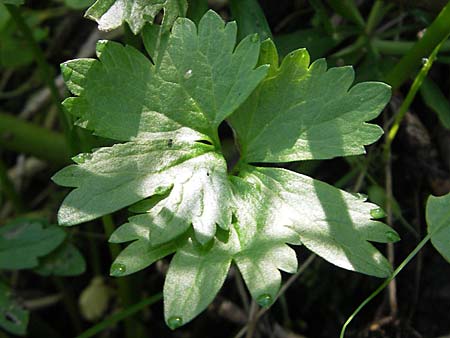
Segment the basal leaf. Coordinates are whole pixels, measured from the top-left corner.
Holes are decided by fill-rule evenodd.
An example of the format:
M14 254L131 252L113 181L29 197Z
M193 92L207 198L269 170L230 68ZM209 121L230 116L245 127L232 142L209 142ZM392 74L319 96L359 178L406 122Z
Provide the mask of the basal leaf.
M438 252L450 263L450 193L440 197L430 196L427 202L426 209L426 219L428 227L428 232L431 236L431 242Z
M86 11L86 17L96 21L99 25L99 29L107 31L120 27L124 22L128 23L134 34L138 34L147 22L153 23L158 13L163 9L164 13L162 24L167 30L171 27L177 17L185 15L187 10L187 0L98 0Z
M343 268L381 277L391 275L390 263L368 242L394 242L399 236L388 226L371 218L371 211L378 208L364 199L308 177L284 169L254 167L249 162L277 162L327 158L364 153L364 146L377 140L382 133L379 127L365 122L376 117L389 99L389 87L380 83L362 83L351 88L354 72L348 67L327 69L323 59L310 64L306 50L293 51L279 66L277 50L270 40L260 44L258 36L245 37L236 48L236 24L225 24L217 14L209 10L200 21L198 28L189 19L179 18L170 32L161 27L147 26L143 31L144 44L150 59L131 47L111 42L100 42L97 47L98 60L84 59L67 62L62 68L67 86L75 96L63 102L69 112L79 118L77 123L101 136L125 142L74 157L76 164L65 168L54 176L54 181L63 186L76 188L65 198L58 214L60 224L72 225L91 220L128 206L133 215L111 235L110 243L132 242L116 258L111 268L111 276L122 276L141 270L158 260L174 253L164 285L164 307L166 322L172 329L185 324L206 308L222 286L231 263L236 263L253 298L262 306L268 306L275 300L281 285L281 271L296 273L297 257L291 245L303 245L330 262ZM240 146L241 157L237 166L228 174L217 131L219 126L226 117L230 120Z
M354 70L350 67L341 67L328 69L325 60L321 59L309 65L309 56L306 50L300 49L289 54L283 61L280 67L270 71L271 75L266 78L239 109L229 119L240 144L242 160L248 163L255 162L283 162L316 159L323 159L365 153L364 146L375 142L382 134L381 127L364 122L376 118L390 98L390 88L386 84L375 82L360 83L350 88L354 79ZM272 64L270 68L278 66Z
M65 237L65 232L56 226L49 226L45 221L29 219L18 219L5 225L0 228L0 269L27 269L36 267L39 263L37 258L47 255L61 244Z
M146 57L130 46L125 47L117 43L103 41L97 45L98 60L85 59L70 61L62 65L63 75L70 90L79 97L67 99L64 104L68 111L80 118L79 125L94 130L97 135L123 141L146 138L150 135L177 131L183 128L197 131L217 141L217 126L239 106L249 95L266 74L266 67L262 66L255 70L259 52L259 40L252 37L245 38L235 49L236 37L236 23L224 24L221 18L210 10L201 20L198 29L192 21L182 18L177 20L169 37L164 51L159 52L155 65ZM146 29L144 36L152 33Z

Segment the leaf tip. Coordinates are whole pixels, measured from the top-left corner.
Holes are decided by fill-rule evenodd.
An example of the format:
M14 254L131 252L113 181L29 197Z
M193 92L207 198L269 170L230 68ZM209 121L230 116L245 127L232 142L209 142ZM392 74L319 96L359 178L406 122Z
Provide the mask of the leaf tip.
M173 330L174 330L183 325L183 321L181 317L177 316L172 316L167 320L167 324L170 329Z
M125 265L120 263L114 263L111 265L110 272L110 276L116 277L120 277L125 275L127 274L127 270Z

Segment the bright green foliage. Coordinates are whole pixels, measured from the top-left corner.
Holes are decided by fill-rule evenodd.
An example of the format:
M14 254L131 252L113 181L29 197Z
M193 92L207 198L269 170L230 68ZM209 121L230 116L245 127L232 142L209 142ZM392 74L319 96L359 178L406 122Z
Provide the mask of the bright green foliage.
M25 269L37 267L39 263L38 258L47 255L60 245L63 241L65 237L65 232L56 226L50 226L44 221L28 219L19 219L0 227L0 269Z
M440 197L430 196L427 202L426 209L426 219L428 227L428 232L431 236L431 241L433 245L444 258L450 263L450 249L449 245L450 241L450 193Z
M281 162L316 159L326 159L334 157L360 154L365 152L364 146L373 143L383 134L380 126L364 123L376 117L390 99L390 88L386 84L374 82L364 82L349 89L354 79L354 70L350 67L340 67L327 70L326 62L323 58L309 65L309 56L306 50L300 49L289 54L278 69L278 60L263 58L260 63L271 63L271 75L264 80L258 88L229 120L237 133L240 141L242 158L247 162Z
M69 242L65 242L54 251L40 260L40 265L33 271L43 276L55 275L58 276L76 276L82 274L86 268L86 263L82 255L75 245Z
M5 283L0 283L0 327L13 334L23 336L26 334L29 318L29 312L23 308L15 298L13 292L10 287L4 284Z
M377 206L370 203L365 203L365 199L348 193L324 183L284 169L266 168L258 168L247 166L239 173L249 185L243 194L239 187L236 195L243 195L243 200L236 204L238 208L236 214L239 221L248 218L249 223L239 224L245 232L252 228L251 224L258 225L265 225L271 232L265 234L259 229L250 234L246 233L247 238L254 240L257 234L267 239L277 238L275 231L279 232L283 227L295 232L299 236L293 236L291 232L280 237L281 241L297 244L293 239L297 238L308 248L332 263L343 268L381 277L387 277L391 272L391 267L384 257L371 245L365 241L384 242L390 242L400 239L390 235L395 234L388 225L369 219L370 211ZM251 205L248 209L242 206L245 200L259 201L257 205ZM252 195L248 196L248 191L255 191Z
M72 225L87 221L129 206L134 215L111 235L110 243L132 242L116 259L111 268L111 275L121 276L136 272L174 252L164 287L165 320L171 329L185 324L206 308L222 286L232 261L237 265L253 297L261 306L270 306L275 299L281 284L280 270L293 274L297 269L297 257L290 245L304 245L330 262L343 268L381 277L390 276L391 268L387 261L369 242L390 242L398 240L397 234L370 214L378 207L361 198L305 176L284 169L255 167L250 162L276 162L333 157L363 153L364 146L378 140L382 129L365 122L377 116L390 96L389 87L380 83L362 83L350 89L354 74L349 67L326 69L324 60L311 64L305 50L296 51L278 66L278 53L271 42L264 42L261 51L258 36L247 37L236 47L236 27L234 23L224 24L218 15L210 10L201 20L197 29L189 19L178 18L170 34L154 27L146 28L143 33L146 48L153 62L133 48L110 42L100 42L97 49L99 60L84 59L67 62L62 67L65 80L74 97L63 102L69 112L79 118L78 124L101 136L125 142L74 157L75 164L60 171L52 178L60 185L76 188L65 198L58 215L60 224ZM217 128L228 117L235 131L241 152L241 159L231 173L227 172L227 163L223 157Z
M172 25L177 17L184 16L187 10L187 0L98 0L86 11L86 17L95 20L99 25L99 29L108 31L120 27L124 22L128 23L134 34L138 34L147 22L152 23L159 12L163 9L164 15L162 25L165 29L169 29Z
M217 126L243 102L265 75L265 66L253 70L258 58L259 46L258 40L249 37L241 42L235 50L236 26L233 22L225 26L219 16L209 11L200 22L198 32L194 24L188 19L179 19L174 26L166 47L155 66L146 57L131 47L104 41L99 43L97 49L99 60L85 59L71 61L63 64L62 71L69 88L79 98L69 98L63 103L72 114L80 117L80 124L102 136L125 141L136 139L145 139L166 132L181 133L183 138L192 129L208 136L211 141L217 142ZM208 140L207 136L194 135L198 139ZM164 137L172 138L177 136L164 133Z

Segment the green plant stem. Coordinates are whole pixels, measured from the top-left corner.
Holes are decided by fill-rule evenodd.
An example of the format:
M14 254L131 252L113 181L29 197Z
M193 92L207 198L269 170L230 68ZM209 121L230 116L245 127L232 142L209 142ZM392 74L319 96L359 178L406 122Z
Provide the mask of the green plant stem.
M385 155L387 159L387 155L388 156L386 152L390 151L391 145L398 132L401 123L404 117L415 97L430 69L432 65L436 59L437 54L442 44L438 44L424 64L409 90L405 99L402 103L396 116L394 122L392 126L387 134L385 146ZM446 40L448 36L443 39Z
M0 158L0 191L3 191L6 196L13 206L17 214L24 211L24 204L16 190L13 183L9 177L8 174L7 168L3 161Z
M395 270L392 275L383 282L371 295L362 302L346 321L343 326L340 334L340 338L344 338L346 329L350 323L363 308L374 298L382 291L388 286L388 285L403 269L416 255L422 248L431 238L431 234L428 234L416 247L406 258Z
M18 7L14 5L5 4L7 9L18 28L20 30L28 44L30 46L36 62L41 73L42 79L48 87L55 105L59 111L61 124L65 135L67 139L70 151L74 154L77 148L73 139L70 127L71 123L70 119L61 106L61 98L54 81L53 72L50 66L46 61L45 56L39 45L35 39L31 30L24 20Z
M270 307L262 308L258 311L254 319L256 321L261 317L268 311L270 310L271 306L273 306L280 296L284 294L287 290L298 278L313 262L317 256L315 254L311 254L304 262L295 274L290 277L283 285L277 295L274 301ZM240 338L244 336L250 326L247 323L233 338Z
M421 39L417 42L414 45L395 67L390 71L385 80L389 84L395 89L401 86L410 76L421 63L422 58L426 57L450 34L450 1L449 1L426 31Z
M371 40L371 44L383 54L394 55L403 55L407 53L413 47L415 43L411 41L402 41L384 40L375 38ZM442 45L439 52L450 52L450 41L446 40Z
M130 306L133 302L134 299L131 285L130 284L131 280L130 277L121 277L116 279L118 291L119 298L123 306ZM111 215L107 215L102 217L103 226L104 226L105 235L109 238L114 231L115 227L112 216ZM125 325L126 337L130 338L134 338L137 328L131 319L125 320ZM111 243L109 243L109 248L112 261L119 255L121 250L120 245Z
M46 160L55 165L62 165L70 162L69 149L66 140L63 135L46 129L4 113L0 113L0 145L2 148L25 153Z
M356 24L359 28L363 29L365 25L365 21L356 5L354 0L328 0L328 4L340 15Z
M372 7L367 20L365 27L365 33L369 36L370 36L383 18L386 10L383 5L383 1L379 0L376 0Z
M144 299L138 303L134 304L119 312L118 312L99 323L90 328L75 338L89 338L94 336L106 329L127 318L162 299L163 296L161 292L157 294L152 296Z

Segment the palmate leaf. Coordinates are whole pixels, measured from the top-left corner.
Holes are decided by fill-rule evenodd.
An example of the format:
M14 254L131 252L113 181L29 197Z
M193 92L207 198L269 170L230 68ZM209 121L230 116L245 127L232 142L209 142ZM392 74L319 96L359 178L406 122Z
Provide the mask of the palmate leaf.
M233 262L240 271L253 298L264 307L275 300L281 284L281 271L295 273L298 262L292 245L303 245L330 262L343 268L379 277L391 275L389 262L368 242L394 242L399 236L386 225L371 218L371 210L378 208L363 199L308 177L284 169L253 167L252 162L276 162L339 156L362 153L365 145L372 143L381 135L381 128L365 122L377 116L389 98L389 87L380 83L363 83L349 89L354 77L350 67L326 69L324 62L319 61L310 66L306 50L296 51L278 66L278 53L271 42L264 42L261 51L258 36L247 37L236 46L236 27L234 23L224 24L218 15L210 11L201 20L197 29L189 19L178 18L171 33L155 27L144 29L143 38L151 60L134 49L110 42L100 42L97 49L99 60L84 59L67 62L62 67L65 80L74 96L63 103L69 112L79 118L77 123L98 135L125 142L74 157L76 163L60 171L52 178L60 185L76 188L65 198L58 215L60 225L72 225L87 221L126 207L135 214L112 234L109 241L116 243L133 242L120 253L111 267L111 276L124 276L143 269L160 259L173 254L164 288L165 321L172 328L185 324L206 308L220 289ZM218 126L227 117L234 129L241 151L240 163L229 174L218 136Z
M152 23L159 12L163 9L164 15L162 25L165 29L169 29L175 21L177 17L185 15L187 10L187 0L98 0L86 11L86 17L95 20L98 24L100 30L108 31L120 27L124 21L128 23L134 34L138 34L146 23Z

